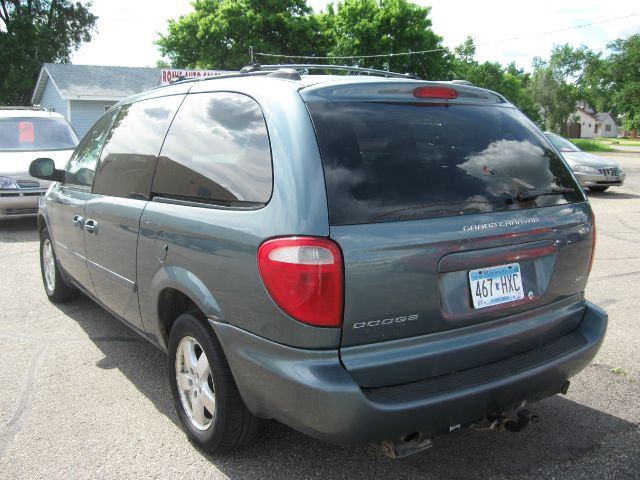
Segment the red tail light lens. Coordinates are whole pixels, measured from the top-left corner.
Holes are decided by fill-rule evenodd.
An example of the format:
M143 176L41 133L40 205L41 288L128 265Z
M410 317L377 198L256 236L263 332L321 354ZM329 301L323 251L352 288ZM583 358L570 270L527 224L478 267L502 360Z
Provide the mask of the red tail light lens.
M592 213L592 221L593 235L592 248L591 255L588 272L591 273L594 258L595 254L596 244L596 236L597 238L596 229L596 224L595 213Z
M458 97L458 93L455 89L446 87L419 87L414 90L414 96L418 98L450 99L454 99Z
M337 327L342 324L343 292L343 265L341 251L335 243L327 239L304 237L291 237L270 240L262 244L258 251L258 268L265 287L275 302L289 315L297 320L314 326Z

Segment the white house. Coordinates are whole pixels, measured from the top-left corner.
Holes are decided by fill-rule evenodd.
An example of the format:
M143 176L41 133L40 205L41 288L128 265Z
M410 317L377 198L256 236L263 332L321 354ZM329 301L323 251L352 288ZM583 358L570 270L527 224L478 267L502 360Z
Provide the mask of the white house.
M602 112L596 113L589 105L580 103L571 117L569 126L569 130L574 136L578 136L576 131L579 131L579 138L608 137L618 137L618 127L615 120L612 116L610 112ZM574 125L580 126L575 129Z

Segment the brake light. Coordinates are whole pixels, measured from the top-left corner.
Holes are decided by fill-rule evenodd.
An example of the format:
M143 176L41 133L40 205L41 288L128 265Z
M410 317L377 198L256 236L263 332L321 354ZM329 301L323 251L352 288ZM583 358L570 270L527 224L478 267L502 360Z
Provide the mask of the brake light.
M326 327L339 327L342 323L343 295L343 264L341 251L335 243L328 239L305 237L291 237L269 240L262 244L258 251L258 268L265 287L275 302L289 315L297 320L310 325Z
M420 98L448 99L454 99L458 97L458 93L456 89L445 87L418 87L413 92L415 97Z
M591 256L588 271L589 275L592 269L596 246L596 236L597 238L596 229L596 224L595 213L592 213L592 222L593 234L592 247Z

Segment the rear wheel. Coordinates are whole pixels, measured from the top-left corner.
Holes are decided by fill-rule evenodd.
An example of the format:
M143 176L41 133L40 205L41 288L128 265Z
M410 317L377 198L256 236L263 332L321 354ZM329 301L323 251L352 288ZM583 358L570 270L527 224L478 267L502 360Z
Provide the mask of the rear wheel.
M609 187L607 186L591 186L593 187L589 187L590 191L595 192L602 192L606 191Z
M48 231L46 228L42 230L40 237L40 260L42 277L46 293L50 301L54 303L61 303L75 300L79 295L79 290L72 285L66 282L59 267L51 239Z
M168 367L169 380L177 412L190 438L202 449L208 452L227 451L237 448L249 442L255 435L258 419L248 411L240 395L217 337L198 312L190 312L181 315L175 322L170 333Z

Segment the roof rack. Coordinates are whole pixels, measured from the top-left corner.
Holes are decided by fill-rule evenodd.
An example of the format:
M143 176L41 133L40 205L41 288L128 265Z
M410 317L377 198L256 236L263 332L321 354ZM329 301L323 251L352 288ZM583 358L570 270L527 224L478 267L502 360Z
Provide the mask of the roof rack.
M406 73L401 73L361 67L337 65L325 64L286 64L264 65L253 63L242 68L240 72L245 74L258 72L275 71L282 69L309 70L331 70L344 71L354 73L360 73L385 77L402 78L421 79L417 75Z
M419 76L407 73L404 74L395 72L359 67L324 64L286 64L264 65L257 63L250 63L237 72L232 72L225 74L213 76L193 77L183 79L179 78L169 83L172 85L175 84L189 83L217 79L251 76L259 76L263 75L267 76L276 76L282 78L299 79L299 74L298 70L335 70L366 74L385 77L412 79L421 80ZM162 88L165 86L158 86L157 88ZM294 73L298 73L297 77Z

